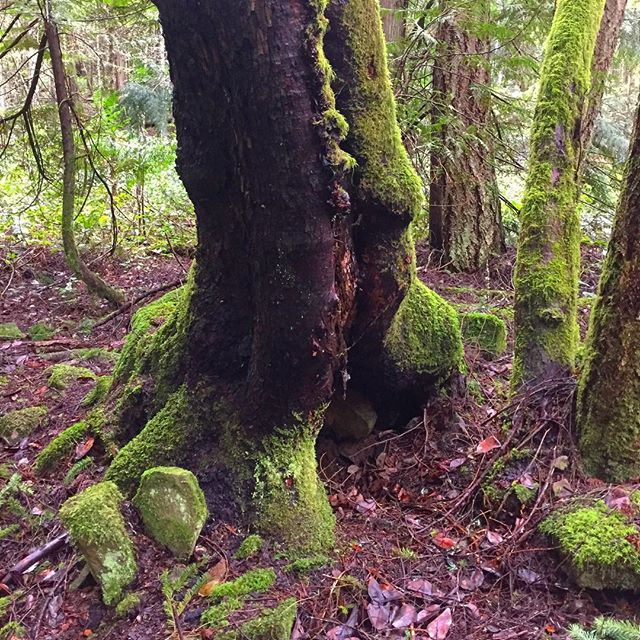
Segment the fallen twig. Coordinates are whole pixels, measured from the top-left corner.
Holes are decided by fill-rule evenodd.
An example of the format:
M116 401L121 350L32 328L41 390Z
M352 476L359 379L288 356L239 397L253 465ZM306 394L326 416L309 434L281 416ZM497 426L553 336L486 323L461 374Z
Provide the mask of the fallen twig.
M57 550L68 542L68 534L65 533L58 536L43 546L33 551L13 566L5 576L0 581L5 584L9 584L16 576L21 574L31 566Z

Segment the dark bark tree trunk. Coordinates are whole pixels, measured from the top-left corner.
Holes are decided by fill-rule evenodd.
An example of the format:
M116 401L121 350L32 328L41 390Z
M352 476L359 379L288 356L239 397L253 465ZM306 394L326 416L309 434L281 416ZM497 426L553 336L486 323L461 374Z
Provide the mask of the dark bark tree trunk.
M558 0L546 48L536 108L532 125L528 174L521 212L521 227L518 242L515 275L515 344L512 383L515 390L526 384L566 375L573 369L578 342L577 305L580 247L580 223L577 208L580 184L582 125L586 111L595 46L604 6L604 0Z
M580 449L588 471L608 481L621 482L640 477L640 107L637 112L624 185L600 281L598 295L592 313L589 333L587 338L585 363L579 386L577 424L580 437Z
M98 275L90 270L84 262L78 250L75 239L74 226L75 198L75 168L76 158L73 127L72 99L68 90L57 25L48 11L45 21L45 31L51 62L58 108L63 150L63 191L61 225L63 244L66 260L73 274L86 284L90 292L95 294L118 306L124 303L124 296L122 292L112 287Z
M461 11L456 11L442 20L437 29L436 37L438 44L433 70L432 93L433 97L432 122L435 131L431 157L431 175L429 212L430 245L441 252L443 263L457 271L473 271L485 266L489 258L502 252L504 248L500 201L493 159L492 144L489 136L490 100L489 41L473 34L464 26L470 17ZM488 3L483 3L480 10L488 16Z
M456 312L418 281L409 224L422 205L422 188L402 145L388 73L377 0L335 0L325 12L325 3L308 0L277 1L217 0L209 2L157 0L174 84L174 110L178 139L178 169L197 213L198 236L196 263L186 288L138 312L115 373L120 437L127 442L106 475L130 490L147 467L176 462L197 470L216 509L234 503L259 530L283 538L293 546L319 549L331 543L333 517L315 472L314 441L335 388L342 394L349 383L372 395L418 402L457 368L462 352ZM151 336L148 331L163 318L167 321Z

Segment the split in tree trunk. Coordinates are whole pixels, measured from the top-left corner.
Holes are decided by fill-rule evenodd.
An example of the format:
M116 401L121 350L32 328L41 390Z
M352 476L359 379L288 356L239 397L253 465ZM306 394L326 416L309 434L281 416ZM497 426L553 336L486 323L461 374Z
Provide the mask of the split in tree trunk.
M487 133L490 126L490 101L489 40L475 35L466 27L470 16L460 10L445 16L439 24L436 35L438 45L433 70L432 93L432 125L434 129L434 138L431 156L431 176L429 210L430 245L441 252L443 264L457 271L472 271L484 267L490 258L505 250L499 196L491 141ZM488 3L469 10L488 18Z
M640 173L640 108L637 113L624 185L592 315L587 339L584 370L579 384L577 421L582 455L588 470L603 479L613 482L623 482L640 476Z
M417 404L455 372L463 355L457 313L418 280L409 225L423 204L421 185L402 145L389 78L377 0L336 0L328 6L321 0L268 0L257 4L249 0L157 0L174 84L174 110L179 144L178 169L196 211L199 239L196 260L187 285L139 311L117 367L111 401L117 398L118 436L125 443L106 474L125 490L132 490L145 469L159 464L182 464L198 472L214 513L234 504L256 528L302 550L328 548L333 538L333 516L315 470L315 439L331 396L352 384L373 396Z
M579 265L580 226L578 210L580 161L583 153L581 145L582 121L585 112L595 45L605 0L558 0L542 66L539 93L532 126L528 175L521 213L521 228L518 240L515 276L515 347L512 383L515 390L524 384L567 375L573 369L578 341L577 308Z
M75 166L76 158L73 127L72 99L67 88L66 79L58 29L52 17L48 15L45 21L45 31L50 55L58 108L63 147L63 161L64 165L63 182L62 217L61 221L63 245L67 262L73 274L85 283L90 291L117 306L123 304L125 300L123 293L112 287L87 267L79 253L75 240L74 227L75 195Z

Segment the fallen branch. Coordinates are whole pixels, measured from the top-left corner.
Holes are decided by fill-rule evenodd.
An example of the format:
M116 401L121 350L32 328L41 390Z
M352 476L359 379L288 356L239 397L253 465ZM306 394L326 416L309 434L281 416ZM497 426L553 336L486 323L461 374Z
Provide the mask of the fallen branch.
M32 565L37 563L66 544L68 541L68 534L64 533L29 554L13 566L0 582L8 585L16 576L21 574Z
M116 310L110 313L94 323L92 328L96 328L102 326L128 310L139 303L146 298L152 295L171 289L175 288L183 284L183 280L177 280L154 288L146 292L127 302Z

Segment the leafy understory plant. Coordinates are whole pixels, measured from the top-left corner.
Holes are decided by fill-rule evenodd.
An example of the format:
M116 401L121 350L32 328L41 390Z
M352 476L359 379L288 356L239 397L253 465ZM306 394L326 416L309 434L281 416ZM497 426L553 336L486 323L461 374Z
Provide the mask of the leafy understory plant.
M569 638L572 640L640 640L640 625L633 621L623 620L617 620L609 618L600 617L594 620L591 630L587 630L579 625L575 624L569 627Z
M209 578L208 572L204 572L201 576L198 576L199 566L204 563L202 562L188 565L178 573L177 577L173 578L168 570L163 571L160 577L161 587L163 598L163 608L167 618L168 625L175 633L179 627L179 618L202 586L206 583ZM181 593L186 589L180 599L176 598L176 595ZM193 584L187 588L188 583Z

